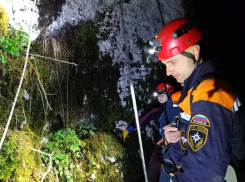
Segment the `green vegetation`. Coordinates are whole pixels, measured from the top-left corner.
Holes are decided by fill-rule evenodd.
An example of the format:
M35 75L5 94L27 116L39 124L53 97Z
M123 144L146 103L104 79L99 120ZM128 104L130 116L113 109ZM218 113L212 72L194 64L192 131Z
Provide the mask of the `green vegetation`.
M116 181L123 181L122 175L123 173L123 166L124 150L117 139L112 135L96 131L91 135L90 130L83 127L83 130L77 133L71 129L64 129L56 131L48 137L48 141L45 145L43 151L48 154L54 152L52 156L53 167L45 179L49 181L55 181L55 176L56 174L60 181L67 181L71 182L76 181L91 181L99 182L103 181L107 182ZM35 136L35 135L27 126L21 131L16 130L14 131L9 131L1 152L0 159L0 178L6 181L11 180L18 182L40 181L40 180L47 168L41 167L41 155L30 148L39 149L40 138ZM49 157L45 155L42 155L44 162L48 168ZM89 135L82 135L82 141L78 136L82 132L84 133L85 129ZM5 128L0 128L1 132Z
M48 137L49 141L45 146L44 152L51 154L54 150L54 153L52 157L52 160L57 170L57 174L58 174L62 180L63 175L69 181L73 182L73 170L75 166L72 162L67 162L75 158L79 159L81 156L79 152L81 147L85 146L87 144L84 142L79 140L78 136L77 136L75 131L70 129L64 129L53 133L53 134ZM49 158L49 157L45 155L44 157L48 162Z
M22 51L26 48L28 41L28 34L22 31L18 30L10 34L6 37L0 37L0 60L2 64L0 64L0 68L2 68L2 71L0 71L1 80L0 81L0 123L6 122L8 117L11 106L20 81L20 75L22 74L22 70L24 62L24 56L21 56L20 53ZM17 102L14 115L15 118L13 119L14 123L12 121L12 129L19 128L22 122L26 120L27 116L29 119L29 112L26 113L24 105L25 105L24 99L24 88L20 92ZM28 77L25 76L22 88L27 86ZM25 90L29 90L27 87Z
M86 134L90 134L92 137L95 133L96 128L92 126L85 124L81 124L79 127L79 136L82 137L84 137L88 135Z
M6 64L10 59L8 55L9 54L13 56L19 56L21 51L25 52L25 48L27 47L28 43L28 39L29 35L26 33L22 31L22 27L20 27L20 30L16 30L12 27L8 25L8 22L9 18L8 14L5 10L1 4L0 5L0 60L2 64ZM3 68L3 72L5 73L7 72L6 68ZM9 34L9 29L11 30Z
M8 60L6 56L9 53L14 56L19 56L21 51L25 52L25 48L27 47L28 43L28 34L22 31L21 32L22 27L21 29L16 31L11 27L11 29L15 32L11 34L10 33L9 37L0 37L0 45L4 51L0 50L0 58L2 63L5 64L6 64ZM3 70L6 74L6 70L4 67Z
M93 127L89 127L81 123L78 135L77 135L75 131L70 129L59 130L48 137L49 140L45 147L44 151L47 153L51 153L54 151L52 158L56 172L59 176L59 180L66 181L88 181L92 180L100 182L101 181L122 181L119 171L122 165L120 162L124 155L122 146L111 136L105 133L101 132L96 132L90 133L95 130ZM79 140L78 136L81 135L84 140ZM49 157L44 156L47 162Z
M105 181L105 182L118 181L118 182L123 181L123 179L121 175L123 174L123 168L122 170L123 165L122 160L124 152L123 153L123 148L117 139L111 135L107 134L103 132L96 132L96 134L84 140L86 144L86 145L83 149L83 156L81 160L81 164L87 164L87 168L86 165L82 166L86 172L85 175L85 179L88 179L94 176L95 176L94 181L98 182ZM76 174L78 174L79 170L76 170ZM83 180L80 181L84 181L84 177L80 179L83 179Z
M22 131L18 131L16 130L12 131L8 131L8 133L3 146L1 150L0 161L0 179L9 180L11 179L16 182L23 182L38 181L39 177L37 176L43 171L40 169L41 161L40 154L30 149L32 148L37 149L39 148L40 138L34 135L32 131L27 127ZM4 128L0 127L1 135L2 136Z
M82 22L84 23L79 23L77 27L78 34L84 43L85 42L88 40L93 41L96 39L97 39L96 34L98 33L98 29L94 24L86 22Z

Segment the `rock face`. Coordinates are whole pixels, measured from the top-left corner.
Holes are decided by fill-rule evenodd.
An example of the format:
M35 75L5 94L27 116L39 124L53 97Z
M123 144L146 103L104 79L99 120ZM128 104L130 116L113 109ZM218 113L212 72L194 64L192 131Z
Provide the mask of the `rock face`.
M151 0L153 1L143 0L132 0L128 1L120 0L115 1L113 0L104 1L98 0L91 1L83 0L70 0L59 2L54 1L54 4L58 4L58 7L62 5L62 8L56 8L58 9L56 14L52 15L45 5L45 1L43 0L38 3L40 14L46 14L46 17L40 17L39 25L43 33L47 33L56 29L62 28L66 24L76 25L80 20L81 22L92 20L96 22L100 27L100 31L108 35L107 38L103 38L98 43L100 49L101 55L109 55L112 59L112 64L120 64L120 74L121 76L118 81L118 92L122 105L126 106L125 98L129 95L129 80L134 80L137 95L138 91L147 93L152 85L141 85L141 82L149 82L149 76L155 80L158 79L156 65L152 66L144 62L148 49L147 50L148 41L153 38L159 32L165 22L166 23L175 18L184 17L184 10L180 0L170 1L172 0L165 1ZM139 94L139 100L149 101L150 97L146 97ZM157 63L157 57L153 55L153 62ZM52 18L47 18L51 16Z
M37 1L37 8L32 16L33 1L23 0L2 0L1 3L3 4L10 16L10 24L16 28L22 26L24 31L29 32L30 22L32 19L34 30L32 34L32 39L35 39L40 33L43 35L61 28L66 24L76 25L78 22L82 22L92 20L99 24L101 32L104 32L109 35L106 39L100 40L98 44L100 48L101 55L109 54L112 59L112 65L120 63L120 74L121 76L118 81L118 92L123 106L127 105L124 99L129 93L129 80L135 80L136 93L140 89L142 93L150 88L142 87L139 82L145 82L147 77L151 77L157 80L156 71L156 67L147 65L143 62L147 53L147 42L157 34L165 23L175 18L184 17L184 10L181 4L181 0L177 0L173 1L169 0L160 2L157 0L126 0L109 0L105 1L97 0L90 1L86 0L73 0L51 1L41 0ZM153 55L153 62L157 63L157 57ZM149 98L144 99L149 100Z
M109 53L112 58L113 64L119 63L121 65L120 70L120 76L118 83L118 92L122 101L122 105L126 105L126 102L123 100L129 92L129 83L130 79L135 80L135 86L139 91L147 93L148 88L140 84L141 81L145 82L148 76L158 79L156 77L155 68L145 63L144 59L148 51L147 43L159 32L162 27L162 25L172 19L184 16L184 10L180 6L178 1L172 1L166 2L166 9L164 4L158 4L157 1L150 1L144 0L142 1L131 1L128 3L121 3L115 6L109 11L106 12L104 21L100 23L100 31L110 32L109 38L99 42L100 51L104 54ZM157 63L157 57L153 57L153 62ZM161 16L164 17L164 22L162 22Z

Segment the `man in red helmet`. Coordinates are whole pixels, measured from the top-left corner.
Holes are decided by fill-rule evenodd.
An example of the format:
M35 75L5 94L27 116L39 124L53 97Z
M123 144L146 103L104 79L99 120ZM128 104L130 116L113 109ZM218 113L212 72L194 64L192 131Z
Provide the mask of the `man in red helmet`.
M168 100L174 92L174 88L171 84L167 83L160 83L157 87L155 93L158 99L159 104L153 108L153 109L146 113L142 115L139 119L139 126L143 126L147 124L151 121L153 120L154 121L156 126L159 128L159 123L158 121L161 115L164 111ZM147 174L149 181L154 182L158 182L159 180L161 165L158 161L155 153L154 151L149 162L149 164L147 167ZM122 133L124 141L128 136L128 134L135 130L136 126L136 122L132 122Z
M208 77L205 75L209 75L217 71L212 61L204 61L200 54L201 47L197 44L202 38L202 33L197 27L195 23L185 19L175 19L164 26L153 44L155 52L158 52L159 60L166 65L166 72L168 76L172 76L180 83L185 82L178 105L181 111L178 117L180 121L179 128L171 127L171 123L164 128L165 132L166 144L171 143L170 155L175 164L182 167L172 179L173 182L223 182L230 159L232 142L234 107L236 100L236 96L234 92L224 79L217 78L213 76Z

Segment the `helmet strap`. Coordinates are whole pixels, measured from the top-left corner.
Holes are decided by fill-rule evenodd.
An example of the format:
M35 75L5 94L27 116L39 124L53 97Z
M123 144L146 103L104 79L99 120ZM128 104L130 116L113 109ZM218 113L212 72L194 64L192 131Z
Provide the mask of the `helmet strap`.
M184 51L180 53L180 54L193 60L194 62L195 68L199 65L201 58L201 57L200 55L197 61L194 56L194 55L188 52Z
M195 64L195 68L199 65L201 60L201 56L199 54L199 57L197 61L195 61L194 66Z
M184 51L180 53L180 54L193 60L196 61L194 55L188 52Z

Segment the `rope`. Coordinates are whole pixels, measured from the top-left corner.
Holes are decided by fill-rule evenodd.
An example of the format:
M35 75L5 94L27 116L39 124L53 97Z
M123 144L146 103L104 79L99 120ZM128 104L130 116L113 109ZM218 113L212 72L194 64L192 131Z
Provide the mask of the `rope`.
M69 68L68 66L67 73L67 135L68 133L68 95L69 97L68 92L68 87L69 73ZM68 154L67 157L67 168L68 166L68 162L69 162L68 158ZM68 138L67 140L67 147L68 145Z
M32 80L31 92L29 96L30 100L29 106L30 108L29 115L29 119L28 126L30 124L31 112L31 102L32 98L31 94L33 89L33 82Z
M45 155L49 156L49 162L50 164L48 169L44 175L43 176L41 180L41 182L43 182L44 179L51 169L52 167L52 156L54 152L54 151L50 154L48 154L39 150L35 149L31 147L29 148L31 149Z
M31 40L32 27L33 22L32 20L34 19L31 19L31 23L30 30L29 40L27 50L25 61L25 62L23 70L21 77L21 78L18 88L14 101L14 102L12 106L10 114L8 119L7 124L4 131L0 144L0 152L2 147L2 146L7 133L10 122L13 114L14 110L17 100L22 84L23 83L23 79L24 77L27 64L27 63L29 52ZM34 0L33 6L32 17L34 17L33 12L34 14L35 8L36 0Z
M67 70L67 130L68 128L68 96L69 98L68 91L68 86L69 72L69 67Z
M133 106L134 110L136 123L138 134L139 144L140 146L141 156L143 167L144 174L145 180L145 182L149 182L148 181L146 170L145 162L144 158L144 154L142 145L141 132L140 132L138 116L136 102L134 90L132 82L132 78L131 74L130 75L129 73L130 80L130 84L131 94L133 102ZM121 17L122 27L123 37L125 41L124 44L125 42L126 51L125 49L126 54L125 54L127 59L126 60L126 64L128 64L130 69L132 61L130 61L129 57L128 44L126 40L127 40L125 30L124 17L123 10L123 6L124 0L121 0L120 7L121 13ZM130 70L130 74L131 72L131 70Z
M39 77L39 73L37 68L36 61L34 61L36 69L37 70L35 70L37 75L37 79L42 90L44 94L44 96L46 100L47 104L47 106L51 111L52 109L48 101L47 96L47 95L44 88L42 83Z
M65 116L63 104L62 92L60 90L61 107L62 116ZM58 64L57 72L58 78L58 82L59 80L59 76L60 64ZM60 81L60 85L63 81L63 79L65 75L66 70L65 72L64 70L64 74L61 82ZM59 92L60 91L57 91L57 95Z
M160 0L157 0L157 3L159 11L161 18L162 22L162 26L164 26L165 25L162 13L161 9L161 5L159 1Z
M57 95L59 91L64 78L66 71L66 70L68 66L69 65L66 65L64 73L62 77L62 79L60 83L59 80L59 76L58 74L58 79L59 85L58 90L54 93L52 94L46 93L46 95Z
M145 163L144 156L143 148L142 144L141 133L139 125L139 123L137 109L136 101L135 97L134 88L131 80L130 82L130 86L132 99L133 101L133 105L135 116L136 123L138 136L140 148L142 161L144 171L145 181L146 182L148 182L148 180L147 176Z
M46 119L46 114L45 107L42 94L38 84L37 82L37 86L41 96L43 108L44 115L45 117L45 121Z
M34 54L30 54L31 56L40 57L47 59L56 61L68 64L73 64L71 65L79 66L75 63L73 63L65 61L52 58L39 55Z

